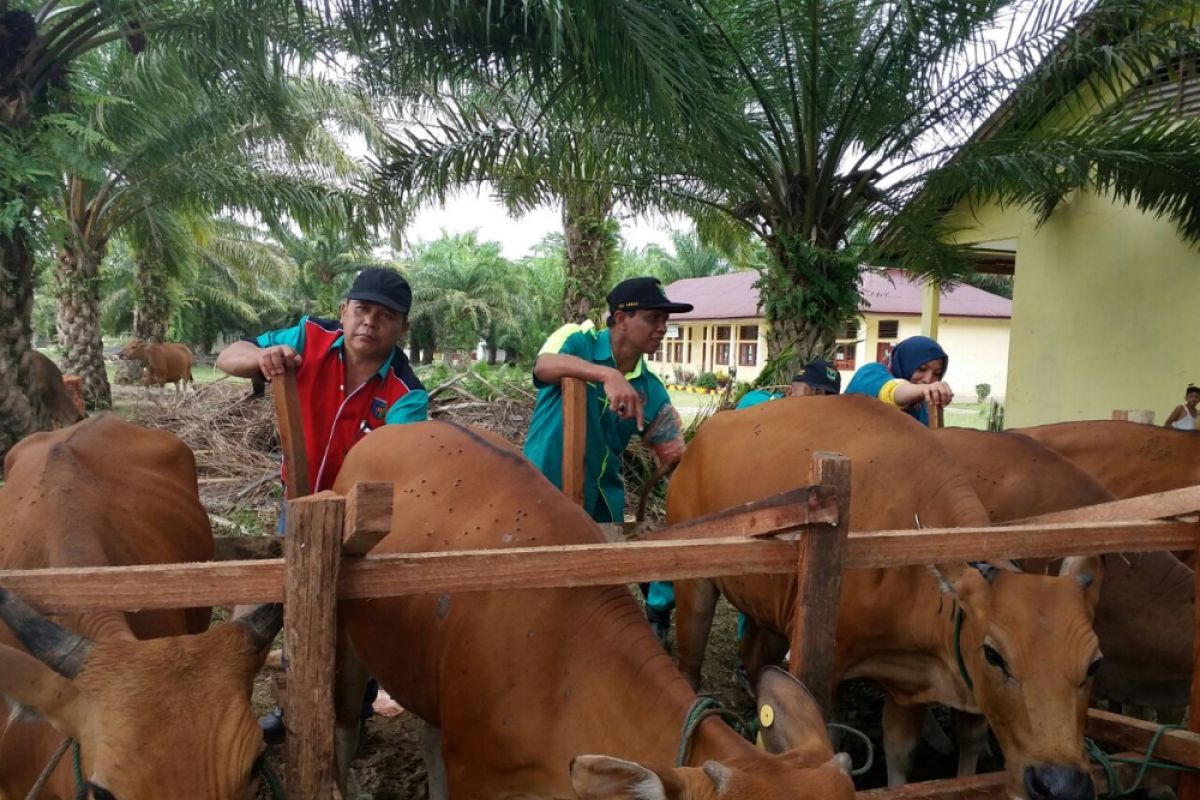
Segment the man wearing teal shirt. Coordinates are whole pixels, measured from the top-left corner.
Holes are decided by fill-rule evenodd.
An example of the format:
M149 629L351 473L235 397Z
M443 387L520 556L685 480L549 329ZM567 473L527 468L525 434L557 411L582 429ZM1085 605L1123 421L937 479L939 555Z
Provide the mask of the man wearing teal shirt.
M749 391L739 401L735 409L747 408L787 396L807 396L836 395L840 393L841 375L825 360L817 359L806 365L803 373L793 376L789 387L783 392L773 392L763 389Z
M683 454L683 440L679 418L660 379L647 368L643 356L657 351L666 332L666 322L670 314L691 311L692 305L668 301L656 278L632 278L617 285L608 295L609 315L607 330L597 331L590 323L563 326L550 337L540 351L534 369L534 382L539 391L523 452L554 485L562 487L563 422L561 380L569 376L587 381L586 420L587 424L584 472L584 508L596 522L624 522L624 489L621 474L621 456L634 433L639 433L661 463L672 463ZM673 599L669 584L652 583L648 597L648 616L662 639L666 637Z

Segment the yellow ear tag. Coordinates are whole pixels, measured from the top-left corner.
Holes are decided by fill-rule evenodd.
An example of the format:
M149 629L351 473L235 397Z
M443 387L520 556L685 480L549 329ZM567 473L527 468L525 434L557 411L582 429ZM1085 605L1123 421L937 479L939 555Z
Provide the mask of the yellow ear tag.
M757 732L755 745L758 750L765 751L766 749L764 740L762 735L762 731L760 730Z
M759 710L759 719L760 723L763 728L768 728L772 726L774 719L774 711L772 706L764 704Z

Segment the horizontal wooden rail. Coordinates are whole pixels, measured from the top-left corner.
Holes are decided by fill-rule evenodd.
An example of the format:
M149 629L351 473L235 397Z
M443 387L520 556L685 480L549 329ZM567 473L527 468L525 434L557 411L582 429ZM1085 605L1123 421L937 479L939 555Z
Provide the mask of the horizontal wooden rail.
M856 792L857 800L1003 800L1007 797L1006 786L1007 775L1002 771L960 778L954 778L912 783L901 786L881 788ZM1136 766L1117 761L1114 765L1119 782L1126 786L1135 776ZM1173 785L1179 774L1151 769L1150 774L1156 779L1148 783ZM1098 794L1106 793L1109 787L1105 773L1101 768L1093 765L1092 772ZM1116 754L1123 757L1138 757L1140 753L1125 752Z
M432 593L608 585L652 579L671 580L698 577L794 572L797 554L795 542L737 538L712 539L365 556L341 567L338 595L343 598L385 597ZM0 571L0 584L47 612L194 607L225 603L279 602L283 596L283 561L271 560L97 568L62 568L22 571ZM1193 549L1200 524L1146 521L1118 523L1072 523L1056 525L862 532L848 536L846 568L868 568L1002 558Z
M1088 709L1086 735L1104 744L1127 750L1144 751L1159 728L1158 724L1132 718L1096 709ZM1163 734L1156 746L1153 755L1156 760L1163 760L1194 767L1200 767L1200 734L1184 730L1170 730Z
M1091 521L1108 521L1160 519L1193 514L1200 511L1200 485L1185 488L1060 511L1015 521L1015 524L1036 524Z

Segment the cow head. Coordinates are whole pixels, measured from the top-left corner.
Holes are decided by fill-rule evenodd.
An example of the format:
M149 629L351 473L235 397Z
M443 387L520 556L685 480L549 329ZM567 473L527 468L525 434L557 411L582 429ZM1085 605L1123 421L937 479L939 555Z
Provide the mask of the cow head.
M762 743L768 752L726 761L709 760L699 767L663 769L605 756L580 756L571 763L571 781L581 800L744 800L797 800L816 796L828 800L852 800L855 790L849 778L849 758L844 754L834 755L819 707L801 683L779 669L764 669L758 687L759 717L762 724Z
M143 359L146 343L140 339L134 338L124 345L120 354L120 359Z
M57 625L0 588L0 615L29 652L0 645L0 691L22 714L34 712L80 745L83 776L96 795L125 800L148 800L176 794L212 800L244 799L253 782L253 768L262 748L261 732L249 706L253 680L282 621L282 606L261 606L234 623L218 626L202 634L153 639L91 641Z
M937 570L944 591L951 593L959 606L957 652L976 701L998 738L1006 760L1009 797L1030 800L1091 800L1096 792L1083 750L1084 725L1093 676L1102 658L1092 623L1099 596L1102 563L1096 558L1067 558L1058 577L1034 575L999 569L988 564Z

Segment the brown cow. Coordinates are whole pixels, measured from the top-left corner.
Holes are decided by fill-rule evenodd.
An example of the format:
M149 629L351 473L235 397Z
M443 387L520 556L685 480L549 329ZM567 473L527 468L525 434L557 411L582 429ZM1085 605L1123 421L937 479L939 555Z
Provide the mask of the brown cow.
M222 800L245 797L262 744L260 730L250 708L252 682L281 623L280 606L263 606L238 622L208 630L209 609L71 614L51 622L0 588L0 699L0 797L24 798L64 736L74 737L80 746L82 774L94 797L147 800L169 797ZM99 415L62 431L30 435L9 452L5 464L7 482L0 490L0 569L148 564L210 559L213 551L211 529L198 499L194 460L188 448L170 433L139 428L110 415ZM39 798L65 800L78 796L69 755L60 763Z
M686 716L698 700L654 635L626 587L459 593L341 603L340 621L366 666L388 692L432 727L430 782L432 798L579 798L598 800L632 796L650 800L769 800L853 797L844 755L834 758L816 705L803 687L783 673L767 673L759 701L773 705L775 723L764 729L770 754L758 750L716 718L705 719L696 730L685 766L673 767ZM379 428L350 451L334 490L344 493L358 481L394 481L395 513L391 534L373 550L373 554L516 547L605 542L596 524L549 482L509 444L492 435L441 421ZM349 700L351 726L357 726L358 686L340 693Z
M1096 675L1094 693L1113 701L1157 708L1176 707L1188 704L1192 670L1194 572L1170 552L1107 556L1095 627L1105 657ZM943 446L965 472L993 522L1002 522L1114 500L1113 496L1096 478L1065 457L1027 437L1011 433L997 434L948 427L937 432ZM1034 571L1043 571L1036 561L1024 565ZM1113 423L1123 428L1127 423Z
M85 416L74 403L64 384L62 373L54 362L40 352L32 351L32 377L34 392L40 399L48 414L51 429L61 428L76 423Z
M1063 423L1016 429L1012 431L1033 438L1071 460L1096 477L1119 499L1187 487L1200 483L1200 434L1124 421L1099 420Z
M1062 577L1047 577L958 564L850 571L845 574L836 634L835 679L869 678L885 689L884 742L891 784L904 782L928 703L939 702L989 719L1006 757L1009 796L1034 800L1091 798L1095 792L1083 751L1083 730L1092 673L1101 655L1091 623L1099 589L1097 560L1072 560ZM852 459L851 528L865 530L988 525L988 515L963 475L929 430L878 401L859 397L809 398L783 400L715 416L700 429L674 475L668 498L668 521L683 521L804 485L813 451L841 451ZM718 578L719 589L757 625L781 633L791 629L796 594L795 575ZM697 581L677 584L680 663L687 675L697 678L716 596ZM960 755L959 774L974 771L975 753Z
M185 345L178 343L150 344L136 338L129 341L122 350L121 359L139 360L143 362L143 373L141 379L142 385L164 388L167 383L173 383L178 393L181 385L184 391L193 380L191 368L193 361L192 351Z

